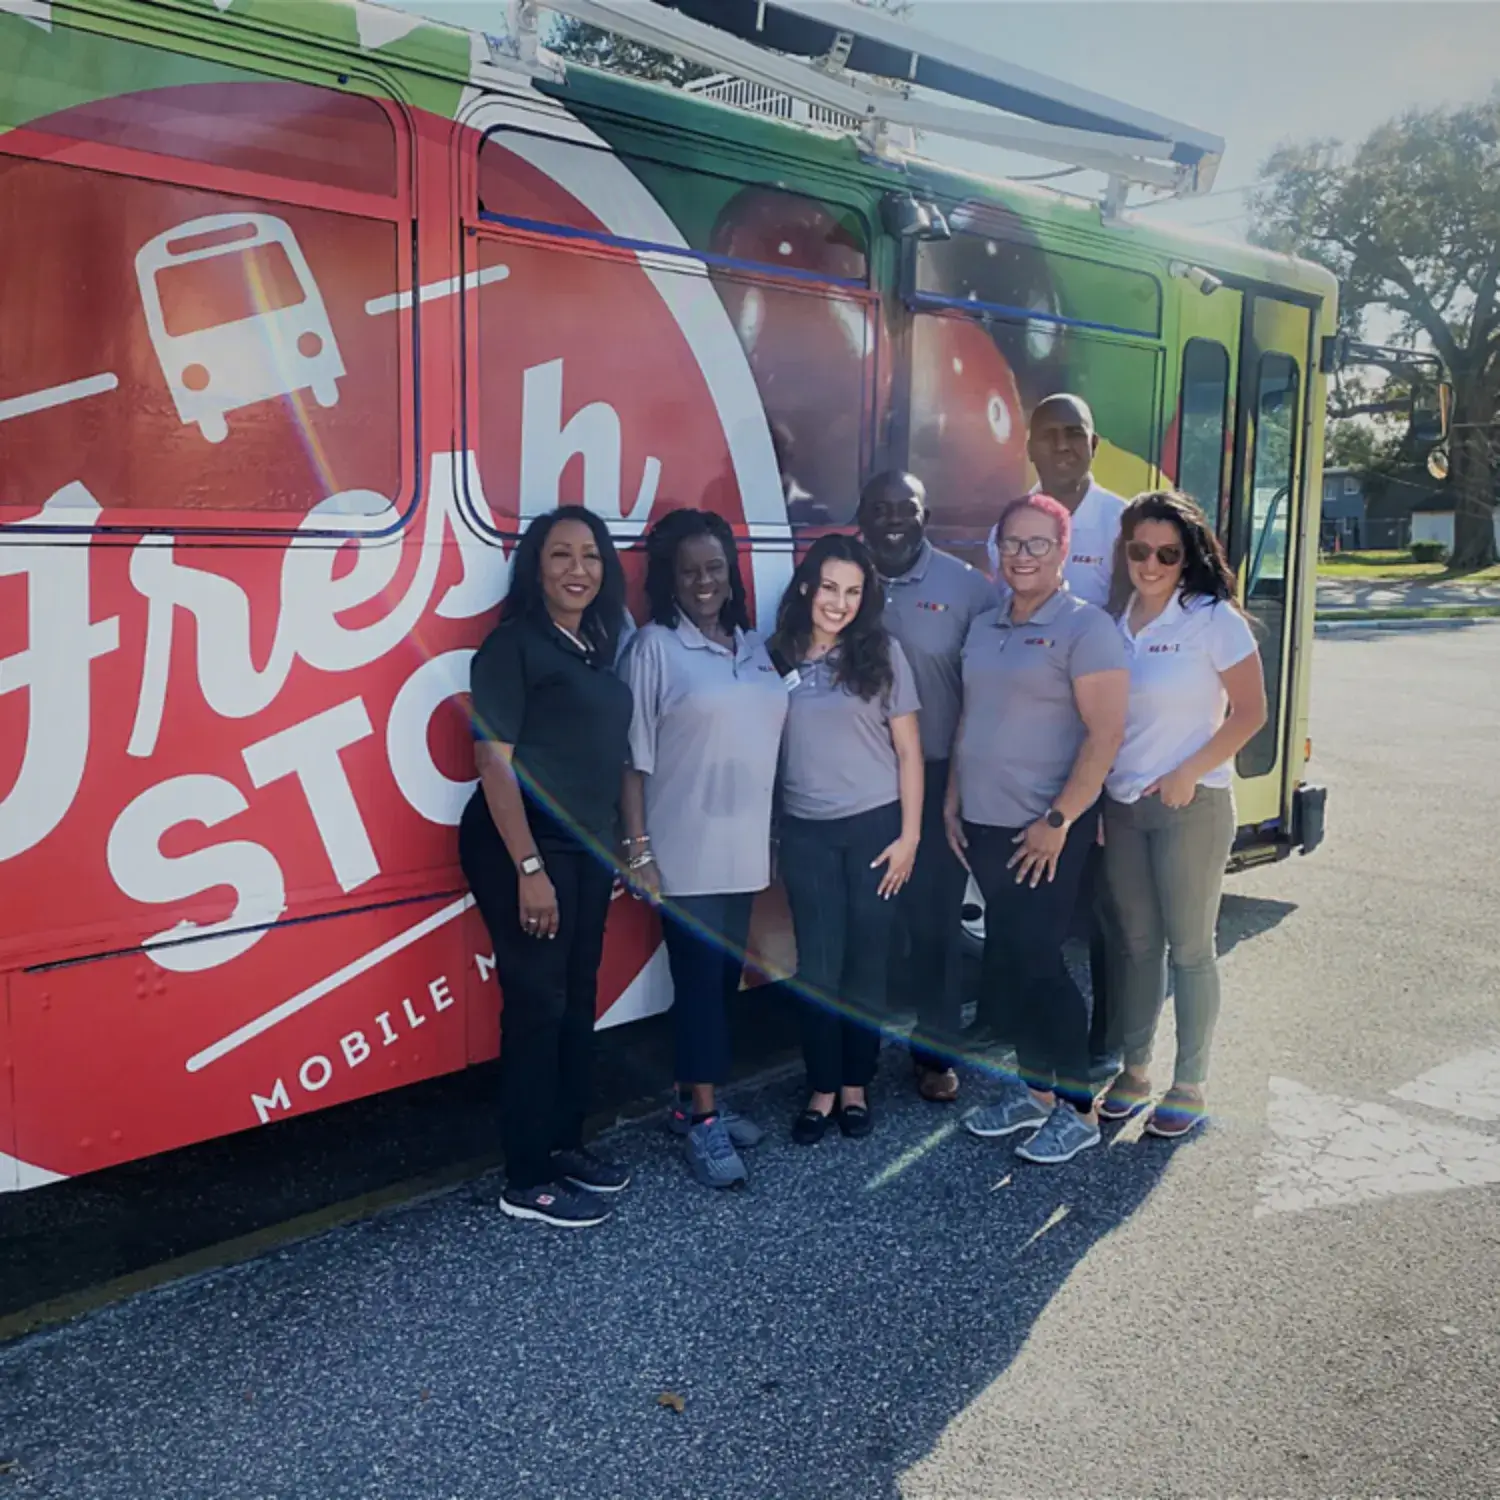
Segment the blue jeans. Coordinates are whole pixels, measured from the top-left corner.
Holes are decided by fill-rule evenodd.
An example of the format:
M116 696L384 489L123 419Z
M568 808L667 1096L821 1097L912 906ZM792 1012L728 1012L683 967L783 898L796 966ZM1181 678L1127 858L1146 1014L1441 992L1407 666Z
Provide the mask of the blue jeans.
M797 948L804 1053L810 1091L830 1094L844 1087L866 1087L874 1076L880 1044L879 1018L885 1013L885 992L894 907L877 893L885 870L871 868L872 862L900 834L901 816L898 802L848 817L825 820L784 819L780 832L780 868L792 915Z
M728 1008L740 985L754 899L752 892L667 898L662 903L663 929L674 993L673 1013L676 1078L679 1084L723 1084L728 1078L731 1063Z

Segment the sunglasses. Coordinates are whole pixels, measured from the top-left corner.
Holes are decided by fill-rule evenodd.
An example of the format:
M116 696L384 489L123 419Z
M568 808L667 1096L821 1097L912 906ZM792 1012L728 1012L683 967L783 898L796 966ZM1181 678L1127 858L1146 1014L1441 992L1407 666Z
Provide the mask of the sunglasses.
M1171 544L1155 547L1140 541L1131 541L1126 544L1126 555L1130 561L1138 564L1147 562L1154 555L1161 566L1169 568L1176 567L1183 561L1184 549L1180 544Z
M1035 559L1041 558L1060 544L1054 539L1036 536L1031 538L1005 537L1000 540L1000 550L1004 556L1017 557L1023 553Z

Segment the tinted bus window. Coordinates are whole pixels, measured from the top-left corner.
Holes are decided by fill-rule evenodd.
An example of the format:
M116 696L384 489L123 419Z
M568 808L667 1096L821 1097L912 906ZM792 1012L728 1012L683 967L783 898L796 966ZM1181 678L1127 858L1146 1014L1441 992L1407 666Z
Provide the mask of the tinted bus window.
M1278 756L1281 703L1283 640L1287 615L1286 593L1289 570L1289 540L1295 490L1300 383L1297 362L1284 353L1267 353L1261 358L1257 374L1254 441L1245 561L1245 601L1252 619L1262 628L1260 644L1266 679L1268 723L1240 753L1236 761L1240 775L1249 778L1272 771Z
M1177 467L1177 487L1198 502L1217 531L1221 515L1228 408L1230 366L1228 353L1219 342L1195 337L1186 344L1182 358L1182 379L1179 409L1179 447Z

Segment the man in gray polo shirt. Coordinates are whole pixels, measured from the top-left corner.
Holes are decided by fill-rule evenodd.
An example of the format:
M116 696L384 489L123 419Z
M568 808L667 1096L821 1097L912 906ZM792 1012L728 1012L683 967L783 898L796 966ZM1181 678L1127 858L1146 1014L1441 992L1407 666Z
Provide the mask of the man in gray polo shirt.
M946 842L941 818L950 755L961 706L961 651L972 620L994 605L993 588L981 573L955 557L935 550L925 534L928 511L924 486L914 475L892 471L874 476L863 490L857 520L885 584L885 626L902 647L913 671L922 705L919 723L925 770L922 837L912 878L900 897L900 917L909 947L908 961L891 966L894 1008L916 1010L918 1026L912 1052L922 1096L938 1103L956 1099L959 1082L941 1045L953 1046L958 1030L958 994L948 981L949 956L958 928L966 874Z

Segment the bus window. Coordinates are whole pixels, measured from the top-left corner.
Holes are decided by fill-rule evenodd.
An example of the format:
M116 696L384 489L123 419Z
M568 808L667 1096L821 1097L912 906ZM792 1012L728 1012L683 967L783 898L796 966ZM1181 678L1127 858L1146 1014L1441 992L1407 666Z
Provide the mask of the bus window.
M701 378L687 362L681 382L643 393L631 373L643 340L664 295L686 307L706 293L716 299L745 356L775 452L782 492L757 498L795 526L843 525L852 520L870 450L879 325L876 298L861 285L866 269L863 229L856 215L796 193L685 171L507 130L486 136L478 158L481 218L494 228L481 242L478 292L480 467L487 501L498 517L525 516L562 499L582 498L634 535L649 517L646 457L661 459L660 494L672 503L710 506L733 516L743 503L723 462L711 477L698 473L676 437L686 419L680 404ZM519 485L503 431L515 428L512 412L524 422L530 458ZM590 350L585 377L571 359L560 376L550 373L557 353L575 347ZM559 419L538 397L563 379ZM632 409L649 408L645 422L620 420L622 391ZM608 201L613 233L588 206ZM613 436L616 422L627 440L622 469ZM637 437L646 445L635 457L627 451ZM488 287L504 264L504 285ZM650 190L638 194L622 173ZM711 305L691 314L707 321Z
M1189 340L1183 350L1179 419L1179 450L1177 458L1177 487L1198 502L1217 531L1221 513L1227 428L1230 366L1228 351L1216 340L1196 338Z
M193 81L142 88L142 81L169 79L184 68L181 58L161 49L90 31L59 28L50 34L22 35L22 54L0 84L0 125L35 127L53 136L338 189L391 197L398 192L397 137L390 117L374 98L273 78L240 67L193 59Z
M1245 598L1247 610L1260 629L1260 646L1267 681L1268 723L1239 754L1236 767L1243 778L1267 774L1277 763L1280 716L1282 646L1287 613L1288 543L1294 498L1300 382L1297 362L1288 354L1271 352L1262 355L1257 374L1254 438L1245 565Z

